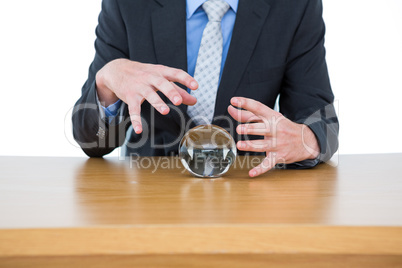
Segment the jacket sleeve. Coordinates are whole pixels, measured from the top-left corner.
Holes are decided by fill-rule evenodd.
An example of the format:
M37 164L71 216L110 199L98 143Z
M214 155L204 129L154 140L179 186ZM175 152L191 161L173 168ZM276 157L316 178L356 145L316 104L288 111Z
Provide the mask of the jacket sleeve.
M338 139L339 125L333 104L334 98L330 84L325 57L324 39L325 31L325 26L322 17L322 0L308 0L306 6L304 13L297 29L294 34L293 40L288 53L286 70L282 88L280 94L279 106L281 113L294 122L305 124L313 131L318 141L320 148L320 155L315 163L322 161L328 161L338 149ZM310 161L313 165L315 161Z
M99 16L98 25L96 29L96 37L95 46L96 52L95 57L89 69L88 78L82 89L82 95L75 104L72 117L73 125L73 134L75 139L87 155L93 157L100 157L111 152L117 147L121 146L124 142L126 130L129 125L127 106L123 103L120 109L123 109L122 116L118 116L110 123L106 120L102 119L99 110L96 94L96 88L95 77L97 72L106 64L114 59L123 58L128 58L129 53L128 48L127 36L124 23L121 16L117 0L103 0L102 5L102 10Z

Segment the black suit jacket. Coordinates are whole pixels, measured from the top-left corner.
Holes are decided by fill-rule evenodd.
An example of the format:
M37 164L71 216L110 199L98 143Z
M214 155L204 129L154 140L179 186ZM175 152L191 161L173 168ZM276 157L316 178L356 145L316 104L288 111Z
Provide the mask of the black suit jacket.
M334 98L330 85L325 58L324 38L325 28L322 18L322 0L240 0L231 42L218 91L216 102L214 123L228 129L238 141L239 137L233 132L238 123L229 117L227 110L231 97L236 96L248 97L259 101L272 108L279 94L280 112L294 122L307 124L317 136L321 150L320 159L324 161L330 158L337 149L338 121L332 104ZM90 67L88 79L82 89L82 95L75 105L73 116L73 135L88 156L103 156L122 144L126 137L126 131L130 124L127 107L123 105L123 116L109 123L101 120L96 100L95 75L105 64L114 59L125 58L145 63L159 64L187 70L186 45L186 0L103 0L98 26L96 30L97 38L95 42L96 54ZM190 126L186 126L187 119L179 116L180 111L186 115L186 106L182 105L165 116L160 115L146 101L142 106L142 112L144 131L143 135L130 134L127 153L137 152L141 155L166 155L177 153L178 143L181 137ZM171 103L162 94L161 96L166 102Z

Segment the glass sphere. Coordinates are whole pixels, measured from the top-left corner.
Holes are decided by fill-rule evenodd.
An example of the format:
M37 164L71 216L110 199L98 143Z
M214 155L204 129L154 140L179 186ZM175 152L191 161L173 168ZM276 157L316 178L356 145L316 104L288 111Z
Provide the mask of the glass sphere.
M191 129L185 134L180 143L179 150L179 155L184 166L189 172L198 177L210 178L219 177L226 173L235 161L237 153L235 142L231 135L224 129L215 125L201 125Z

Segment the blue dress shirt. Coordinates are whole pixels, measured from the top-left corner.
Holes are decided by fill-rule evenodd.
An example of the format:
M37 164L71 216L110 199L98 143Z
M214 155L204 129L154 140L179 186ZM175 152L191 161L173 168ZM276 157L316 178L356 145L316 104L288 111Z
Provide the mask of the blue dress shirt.
M187 37L187 53L188 73L192 76L194 76L195 68L203 32L208 22L208 18L205 12L202 7L202 4L207 0L187 0L187 8L186 10L187 14L186 29ZM238 4L238 0L225 0L230 5L229 9L222 19L221 24L222 27L223 43L221 74L224 67L231 40L233 28L234 26Z
M186 16L187 18L186 23L187 45L187 62L188 68L187 73L194 77L195 68L203 32L208 22L208 17L201 5L208 0L186 0ZM238 6L238 0L224 0L231 6L222 19L221 24L222 28L223 42L222 61L220 77L221 78L222 71L224 67L230 44ZM105 115L111 121L112 118L118 115L121 104L121 100L118 100L117 102L107 107L101 107L104 109Z

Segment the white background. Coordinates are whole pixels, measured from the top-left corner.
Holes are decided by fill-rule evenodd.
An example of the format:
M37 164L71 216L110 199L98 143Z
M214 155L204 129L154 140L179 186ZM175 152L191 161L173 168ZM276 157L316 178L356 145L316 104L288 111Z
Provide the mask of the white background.
M87 71L94 55L93 43L95 38L94 32L101 7L101 0L72 0L68 1L32 0L9 1L1 0L0 5L0 78L1 97L0 108L1 115L0 126L0 155L75 156L85 156L72 139L71 130L71 108L80 95L80 90L87 77ZM402 0L324 0L324 17L327 27L326 43L329 71L337 103L341 129L340 134L340 153L345 154L402 152L401 132L402 64Z

